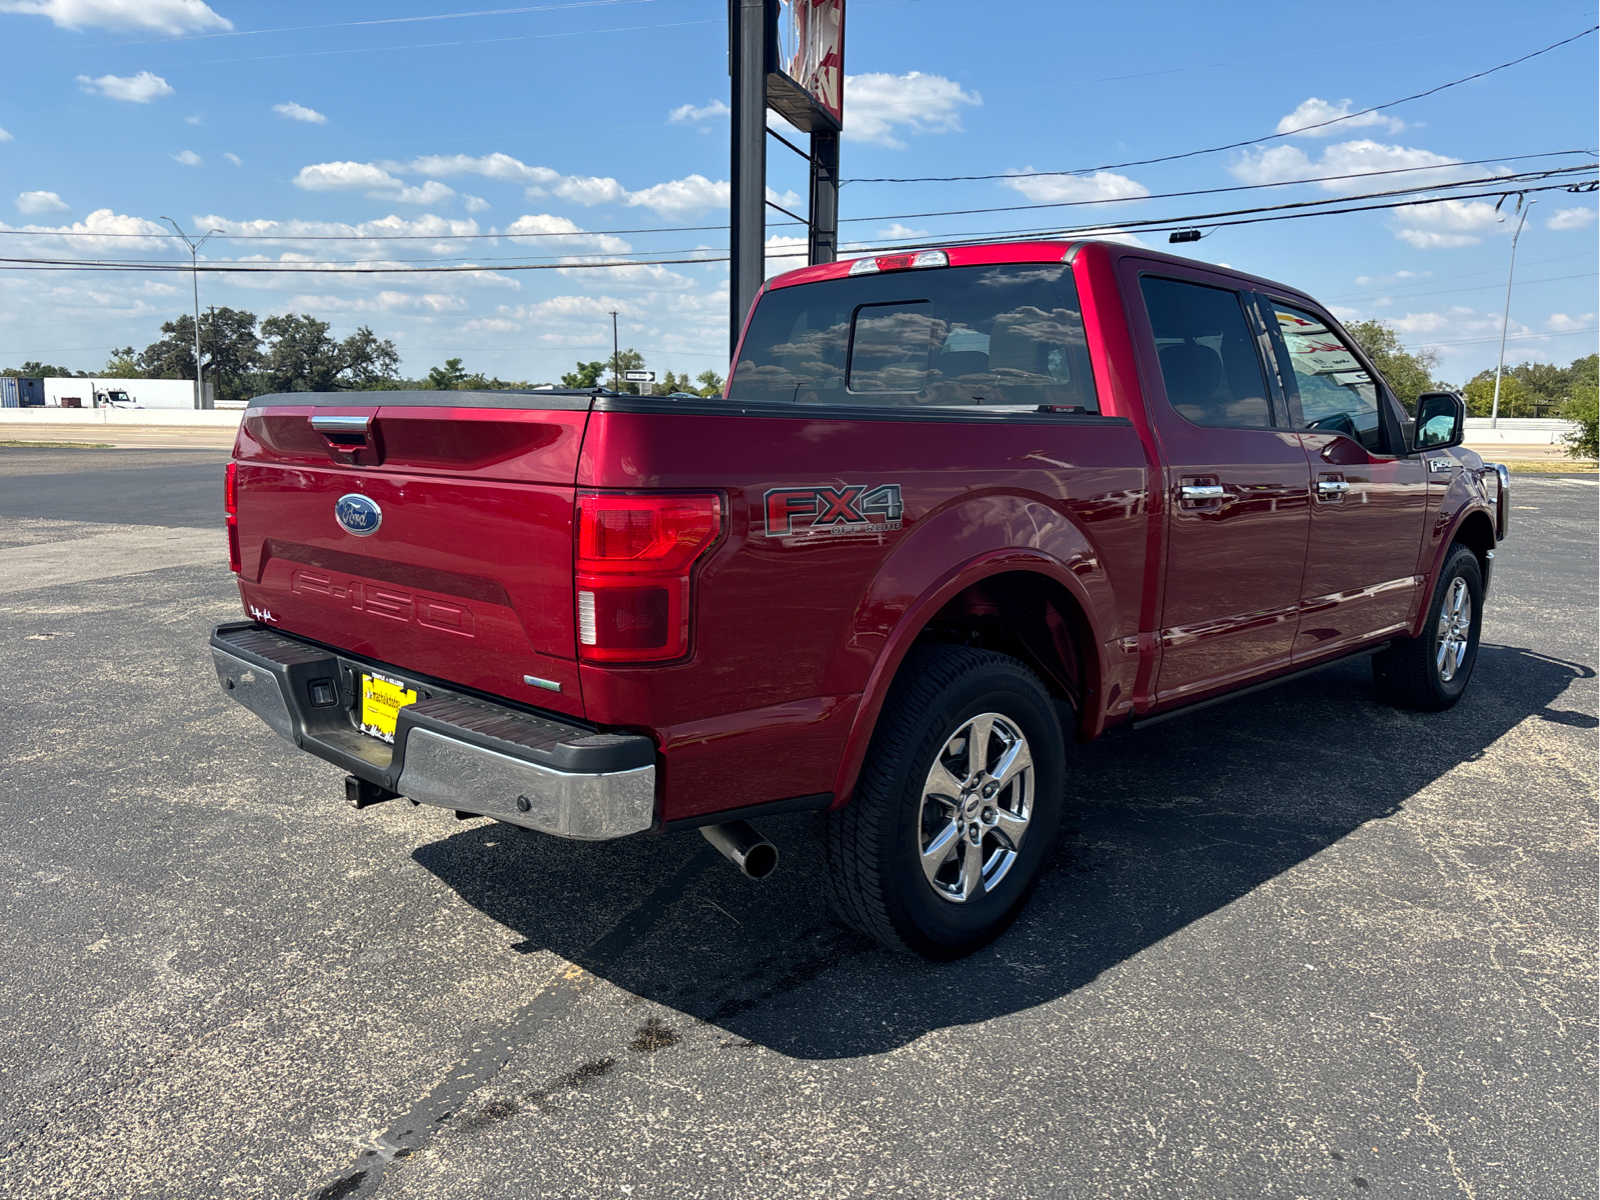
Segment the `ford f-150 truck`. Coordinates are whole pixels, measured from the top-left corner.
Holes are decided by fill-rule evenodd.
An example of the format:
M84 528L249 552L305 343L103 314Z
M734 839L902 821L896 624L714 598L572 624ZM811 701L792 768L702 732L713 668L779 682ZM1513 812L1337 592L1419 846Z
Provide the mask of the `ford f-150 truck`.
M210 641L222 686L288 740L343 769L354 806L400 796L569 838L602 839L695 826L751 876L771 870L777 853L748 823L785 810L821 812L830 899L840 918L891 946L952 958L994 937L1024 902L1073 791L1068 744L1355 655L1372 655L1380 693L1419 710L1451 706L1470 681L1495 547L1507 531L1508 475L1462 448L1463 406L1455 393L1430 393L1407 415L1362 350L1316 300L1284 284L1137 248L1103 243L1025 242L884 255L803 268L768 281L752 309L722 397L661 399L599 391L281 394L252 401L227 468L225 528L248 622L219 626Z

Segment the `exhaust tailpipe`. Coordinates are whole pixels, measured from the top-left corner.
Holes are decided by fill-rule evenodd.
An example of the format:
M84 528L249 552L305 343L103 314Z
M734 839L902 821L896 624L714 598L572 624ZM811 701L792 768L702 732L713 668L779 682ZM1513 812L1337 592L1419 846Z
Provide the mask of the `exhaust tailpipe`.
M700 831L705 839L749 878L759 880L771 874L778 862L778 849L744 821L733 821L721 824L701 826Z

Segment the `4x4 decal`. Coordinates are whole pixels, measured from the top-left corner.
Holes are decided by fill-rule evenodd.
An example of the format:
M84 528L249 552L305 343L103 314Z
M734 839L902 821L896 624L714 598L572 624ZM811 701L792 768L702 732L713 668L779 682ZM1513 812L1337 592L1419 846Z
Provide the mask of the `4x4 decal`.
M815 486L770 489L764 496L765 535L769 537L819 536L889 532L901 529L903 508L900 484L848 485L839 487Z

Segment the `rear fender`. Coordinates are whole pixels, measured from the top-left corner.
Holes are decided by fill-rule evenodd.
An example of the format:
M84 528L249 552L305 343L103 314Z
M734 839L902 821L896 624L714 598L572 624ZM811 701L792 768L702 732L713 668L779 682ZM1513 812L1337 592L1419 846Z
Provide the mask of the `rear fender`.
M1089 628L1096 661L1083 666L1096 680L1110 679L1110 664L1097 631L1114 626L1115 603L1102 565L1086 535L1070 518L1038 497L990 494L969 498L921 521L885 560L856 611L850 639L831 673L837 679L849 674L863 653L870 655L871 665L834 782L834 807L842 807L856 783L882 706L906 655L933 618L952 598L982 579L1013 572L1033 572L1060 584L1078 605ZM1104 720L1098 711L1080 713L1080 727L1092 735Z

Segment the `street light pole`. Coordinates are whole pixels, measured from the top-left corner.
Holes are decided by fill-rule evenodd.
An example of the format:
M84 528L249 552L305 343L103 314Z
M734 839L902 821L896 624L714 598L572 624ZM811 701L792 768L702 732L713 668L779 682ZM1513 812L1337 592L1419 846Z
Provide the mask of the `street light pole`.
M1521 206L1521 214L1517 228L1513 236L1502 324L1502 329L1495 378L1491 415L1491 429L1497 428L1505 345L1509 320L1509 310L1518 241L1529 212L1536 201L1531 201Z
M195 366L196 372L194 409L199 410L204 408L201 362L200 322L199 318L197 252L211 237L223 231L213 228L197 241L192 240L174 220L166 215L160 218L171 225L191 251L194 309Z

